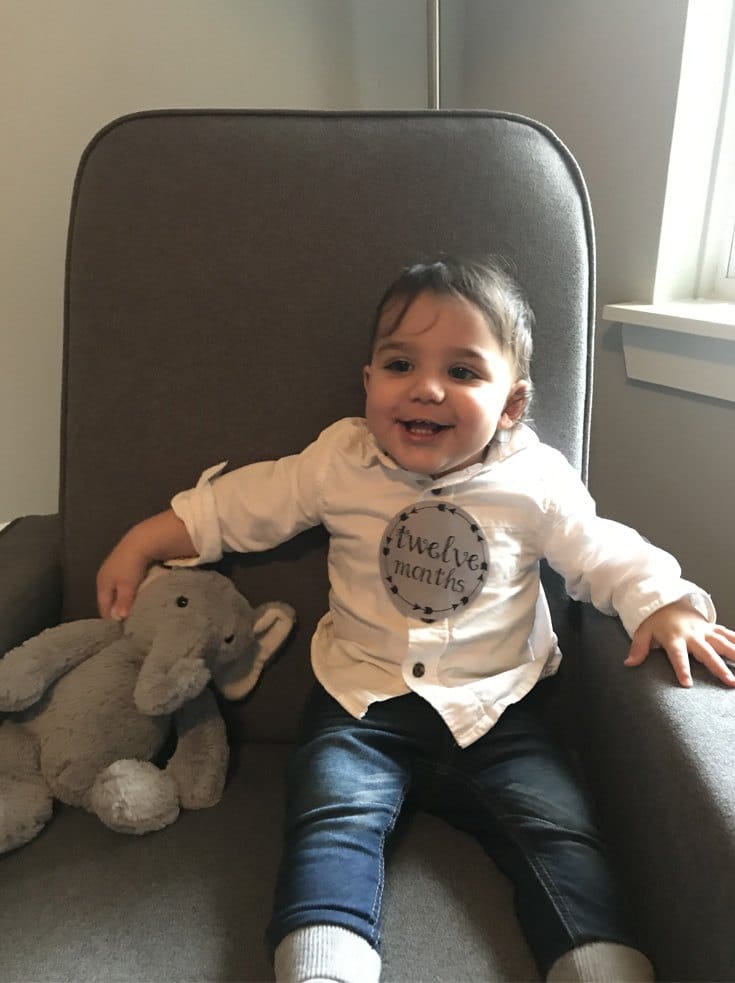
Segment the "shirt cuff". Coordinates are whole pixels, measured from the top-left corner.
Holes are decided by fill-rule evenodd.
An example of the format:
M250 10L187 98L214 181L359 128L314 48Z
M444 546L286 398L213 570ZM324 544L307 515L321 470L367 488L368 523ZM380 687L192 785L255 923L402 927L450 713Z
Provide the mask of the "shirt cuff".
M715 623L717 619L716 610L713 602L711 596L703 591L694 584L688 583L684 585L690 589L688 593L682 595L679 600L689 603L694 610L699 613L710 623Z
M204 471L194 488L178 493L171 501L171 507L179 519L183 521L197 553L195 557L169 561L167 565L178 566L192 566L219 561L223 553L218 514L211 480L224 470L228 462L223 462Z
M621 615L621 619L631 639L642 622L659 609L672 603L683 602L687 603L693 610L701 615L710 623L716 623L716 611L711 597L694 583L681 580L676 588L672 587L671 591L661 591L656 598L640 608L635 615L631 612L629 616Z

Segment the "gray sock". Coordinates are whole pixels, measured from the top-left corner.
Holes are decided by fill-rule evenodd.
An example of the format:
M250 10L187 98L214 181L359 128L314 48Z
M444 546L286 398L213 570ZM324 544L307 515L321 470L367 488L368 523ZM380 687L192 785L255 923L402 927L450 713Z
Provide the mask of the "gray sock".
M295 930L283 939L275 951L274 963L276 983L377 983L380 977L381 961L378 952L362 937L346 929L331 925L319 924Z
M592 942L568 951L554 963L546 978L548 983L650 983L655 980L655 974L649 960L639 951L623 945L605 942Z

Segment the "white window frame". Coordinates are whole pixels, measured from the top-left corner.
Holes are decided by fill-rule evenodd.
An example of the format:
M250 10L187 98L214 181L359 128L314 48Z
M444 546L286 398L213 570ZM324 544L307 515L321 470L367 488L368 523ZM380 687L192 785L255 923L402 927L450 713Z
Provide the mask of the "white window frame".
M680 78L655 281L649 302L612 304L603 308L603 318L623 324L623 347L628 377L735 402L735 280L725 275L735 220L735 70L732 65L735 28L735 0L689 0Z
M735 50L735 4L731 13L730 32L722 100L708 210L698 285L698 296L735 302L735 72L733 68L733 57Z

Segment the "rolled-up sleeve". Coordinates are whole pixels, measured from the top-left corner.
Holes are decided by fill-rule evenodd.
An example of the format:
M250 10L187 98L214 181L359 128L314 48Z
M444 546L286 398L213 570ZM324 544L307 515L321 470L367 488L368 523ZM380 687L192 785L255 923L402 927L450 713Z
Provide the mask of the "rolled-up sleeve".
M564 578L567 591L574 600L588 601L604 613L619 616L631 638L643 620L665 605L684 600L709 621L715 622L716 613L710 596L694 584L682 578L680 565L669 553L650 544L633 528L597 516L594 502L574 471L565 463L561 468L557 500L548 508L541 552L549 562Z
M183 520L198 556L186 560L176 561L177 565L192 565L215 562L221 558L223 551L222 541L212 480L224 470L228 462L223 462L204 471L194 488L179 493L171 500L171 507L179 519Z
M172 510L184 523L198 554L191 564L215 562L227 551L254 552L273 548L300 532L321 522L324 473L335 451L335 428L330 428L301 453L276 460L256 463L222 475L225 463L206 469L194 488L178 493L171 501Z

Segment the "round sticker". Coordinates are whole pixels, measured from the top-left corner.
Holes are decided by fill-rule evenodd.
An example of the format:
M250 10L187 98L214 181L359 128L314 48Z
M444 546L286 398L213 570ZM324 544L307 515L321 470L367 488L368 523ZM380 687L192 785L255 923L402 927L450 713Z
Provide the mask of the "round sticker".
M428 623L455 615L474 602L480 594L487 575L489 558L487 542L477 521L462 509L448 502L419 502L404 509L389 521L381 541L379 556L382 582L400 612Z

